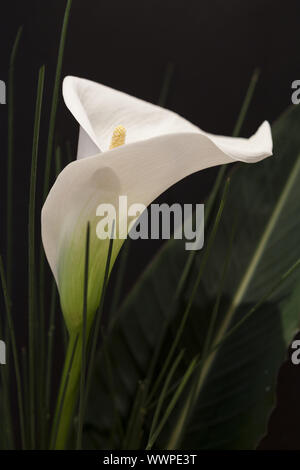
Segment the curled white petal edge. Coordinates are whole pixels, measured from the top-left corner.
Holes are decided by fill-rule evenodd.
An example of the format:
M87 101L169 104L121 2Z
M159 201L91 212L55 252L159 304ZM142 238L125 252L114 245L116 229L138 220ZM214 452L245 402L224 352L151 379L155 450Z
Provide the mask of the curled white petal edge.
M123 195L128 195L129 203L139 202L148 206L156 197L178 181L191 174L209 167L229 163L238 160L250 163L264 159L272 154L272 138L269 124L265 121L255 134L249 139L251 143L250 150L241 154L241 150L247 140L243 138L243 144L234 149L223 150L228 144L228 138L219 137L218 145L212 135L199 133L181 133L164 135L133 143L71 163L61 172L49 193L42 210L42 238L47 258L55 278L57 282L57 267L61 242L63 237L74 222L74 218L80 219L80 223L84 223L84 201L91 189L91 177L99 196L99 203L108 197L104 202L110 202L108 194L112 194L116 191ZM97 174L100 181L104 171L109 171L113 182L109 187L109 181L102 181L103 188L97 186ZM236 149L241 149L239 154ZM72 219L72 224L67 223Z

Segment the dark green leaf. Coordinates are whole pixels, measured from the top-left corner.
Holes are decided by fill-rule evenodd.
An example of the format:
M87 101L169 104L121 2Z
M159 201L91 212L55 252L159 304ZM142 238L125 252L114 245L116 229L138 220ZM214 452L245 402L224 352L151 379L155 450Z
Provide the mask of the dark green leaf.
M214 347L255 304L263 298L300 256L300 157L300 107L293 107L273 125L274 157L254 165L242 164L233 175L228 198L216 239L179 348L185 348L185 364L181 370L182 376L191 358L203 351L210 320L219 289L233 224L237 219L237 230L210 346ZM205 449L253 449L265 432L270 413L274 405L276 380L279 367L286 357L287 348L298 328L300 308L300 273L298 269L289 276L237 331L214 352L206 358L190 386L190 391L196 390L195 405L182 423L178 425L188 394L183 399L169 420L158 442L161 448L174 447ZM203 252L197 255L184 293L170 312L169 307L188 255L181 240L168 242L143 275L124 303L107 334L106 349L111 365L112 377L109 382L104 360L100 355L90 400L86 426L87 445L91 445L103 448L118 447L121 441L116 426L116 413L126 425L135 396L138 382L145 379L167 314L172 318L159 361L163 361L166 349L171 343L178 320L183 313L189 297ZM147 440L153 407L145 409L144 433ZM113 398L111 392L112 384L114 388Z

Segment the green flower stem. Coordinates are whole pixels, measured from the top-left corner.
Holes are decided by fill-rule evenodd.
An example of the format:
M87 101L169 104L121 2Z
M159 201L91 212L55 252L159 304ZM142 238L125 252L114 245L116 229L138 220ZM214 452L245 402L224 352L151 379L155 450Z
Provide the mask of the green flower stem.
M37 332L36 290L35 255L35 220L36 198L37 170L39 143L40 127L45 74L45 66L42 66L39 70L34 125L32 152L32 157L30 181L29 198L28 229L28 320L29 342L29 379L30 401L30 441L32 450L36 447L36 422L37 394L36 353L38 345L36 332Z
M102 287L99 306L96 312L88 317L86 324L81 325L79 331L70 332L69 340L58 398L56 411L53 424L51 440L51 448L58 449L65 449L67 445L73 416L78 397L79 385L81 374L84 374L81 383L81 391L79 413L79 423L77 441L77 448L81 446L83 419L86 404L91 382L92 373L94 366L97 339L99 331L107 283L109 276L113 244L112 234L114 233L115 220L112 226L112 232L106 261L104 279ZM87 229L85 279L83 318L85 314L87 302L87 292L88 272L87 268L88 264L89 242L89 224ZM87 376L85 382L86 363L86 353L85 348L88 343L92 324L93 326L93 332L91 340L91 347L89 357L89 366ZM83 338L85 339L83 346Z
M67 0L66 4L59 45L58 54L51 105L45 163L43 187L43 201L45 200L48 193L51 181L51 163L53 151L56 117L59 100L59 96L61 84L62 69L69 18L72 4L72 0ZM45 258L42 243L40 247L39 260L39 325L40 331L45 331L46 318L45 307L45 279L46 273ZM40 347L39 356L41 384L40 388L42 393L46 386L44 379L48 375L45 371L46 357L45 341L42 341ZM42 417L41 429L44 430L47 423L43 416ZM45 395L50 394L48 390Z
M6 232L7 254L6 265L8 293L11 297L12 267L12 247L13 229L12 225L13 209L13 176L14 142L14 76L16 56L23 28L22 25L18 30L11 54L9 68L8 91L8 144L7 167L7 197Z
M78 396L79 382L81 370L82 354L82 331L78 334L74 333L70 334L66 357L61 381L56 410L53 425L51 442L54 449L65 449L67 445L69 436L75 407L77 402Z
M45 165L44 181L43 190L43 200L45 200L49 189L50 183L51 157L53 152L54 140L56 117L58 105L60 88L61 84L60 82L62 71L63 58L64 54L67 32L69 20L70 12L72 4L72 0L67 0L66 5L63 22L58 53L58 57L55 75L54 87L53 91L52 100L50 115L49 129Z

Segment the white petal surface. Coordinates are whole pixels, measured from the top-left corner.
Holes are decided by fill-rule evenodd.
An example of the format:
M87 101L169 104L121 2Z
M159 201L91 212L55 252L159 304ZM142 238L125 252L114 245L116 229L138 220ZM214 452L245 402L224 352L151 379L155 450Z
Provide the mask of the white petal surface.
M81 126L101 151L105 151L109 149L110 142L112 134L116 126L121 125L126 128L126 143L131 143L166 134L182 132L199 132L198 128L175 113L108 87L88 80L69 76L64 79L63 86L63 96L67 106ZM82 156L79 151L79 157L82 158Z
M58 177L48 196L42 211L42 228L43 242L48 260L57 281L57 268L62 240L69 235L67 227L73 227L77 220L83 216L84 211L95 214L97 205L101 203L115 203L119 195L128 195L128 204L137 203L150 204L156 197L178 181L190 174L208 167L233 162L232 158L220 150L208 136L199 134L180 134L161 136L141 142L126 145L95 156L74 162L67 166ZM262 158L269 153L263 147L257 158ZM95 205L90 212L89 200ZM245 159L245 154L238 154L239 159ZM266 146L270 145L267 139Z
M225 153L234 159L249 162L254 162L272 154L272 138L269 124L265 121L255 135L249 139L224 137L206 133L182 117L175 113L108 87L88 80L70 76L64 79L63 86L63 94L65 103L80 125L80 131L78 151L78 158L83 158L95 154L97 149L105 152L109 147L112 134L116 126L121 125L125 127L127 132L126 139L127 144L141 141L158 136L181 133L200 133L207 136Z
M69 328L78 328L82 318L82 307L85 242L87 222L91 224L90 258L88 296L88 310L94 312L99 302L108 246L108 240L99 240L96 235L96 225L100 218L96 216L96 210L99 204L112 204L117 210L119 195L128 197L128 206L138 203L147 206L163 192L178 181L195 172L212 166L224 164L237 160L248 162L255 162L272 154L272 140L269 123L265 122L251 139L237 139L207 134L176 114L109 88L85 80L69 77L64 82L64 97L67 105L80 124L79 159L66 167L58 177L47 198L42 211L42 236L45 252L59 289L62 307ZM107 151L114 128L120 124L127 128L127 144ZM124 240L115 240L112 264L122 244Z
M273 146L271 130L269 123L266 120L259 128L255 134L248 139L244 138L237 138L221 136L206 133L207 136L225 153L234 159L248 163L254 163L272 155Z
M94 142L89 136L85 130L80 125L79 132L78 144L77 155L77 159L79 159L89 157L99 153L101 150Z

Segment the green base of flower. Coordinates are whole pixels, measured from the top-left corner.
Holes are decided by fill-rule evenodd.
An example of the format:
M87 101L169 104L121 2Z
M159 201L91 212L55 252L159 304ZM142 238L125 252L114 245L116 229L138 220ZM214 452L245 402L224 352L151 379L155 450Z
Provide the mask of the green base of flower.
M55 415L53 424L51 440L51 449L66 449L69 440L74 412L78 397L78 392L82 358L82 333L77 334L71 333L70 335L67 352L60 387Z

